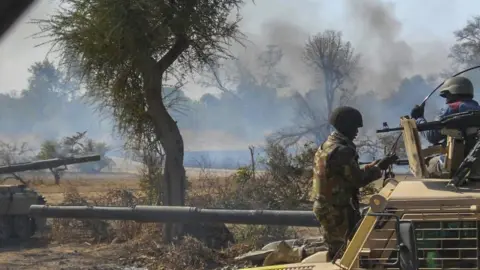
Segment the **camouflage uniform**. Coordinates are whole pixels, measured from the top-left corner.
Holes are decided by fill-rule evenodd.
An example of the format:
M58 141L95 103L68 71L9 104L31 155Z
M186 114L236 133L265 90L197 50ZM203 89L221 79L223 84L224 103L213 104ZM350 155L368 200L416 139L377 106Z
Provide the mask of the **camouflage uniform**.
M329 247L329 260L335 255L347 239L347 233L353 224L349 224L349 219L356 210L352 207L352 203L358 205L358 189L368 184L382 176L381 170L377 166L368 165L360 169L358 162L358 157L355 144L345 136L335 130L319 148L315 155L314 163L315 161L313 181L312 198L315 201L313 210L325 231L325 240Z

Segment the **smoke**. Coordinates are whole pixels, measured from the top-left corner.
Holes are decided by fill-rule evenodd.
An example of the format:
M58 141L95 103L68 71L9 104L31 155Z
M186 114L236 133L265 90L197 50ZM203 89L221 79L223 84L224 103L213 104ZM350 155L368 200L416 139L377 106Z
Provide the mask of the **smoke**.
M297 91L304 93L315 86L314 75L311 69L306 66L303 60L303 51L305 43L311 33L306 29L298 25L278 18L274 18L259 25L259 34L248 32L244 32L248 40L242 47L238 44L232 46L231 51L236 55L239 62L244 66L260 81L265 72L265 68L262 67L263 62L259 59L259 55L266 50L268 46L274 45L281 49L282 53L282 58L280 62L276 67L276 70L286 76L288 86L284 89L284 93L289 94L293 91Z
M408 43L399 38L403 26L395 16L393 4L374 0L366 0L362 1L350 0L346 0L346 5L347 15L351 22L356 27L359 42L355 45L362 53L364 62L362 61L365 73L360 84L362 89L373 90L379 93L390 93L396 89L401 81L413 68L413 50Z
M308 37L327 30L343 31L343 41L351 41L356 52L361 54L361 63L362 71L358 79L358 98L355 104L367 117L367 128L376 129L384 121L396 123L399 117L408 114L413 106L421 101L431 90L432 85L424 81L427 76L438 72L448 65L446 61L450 44L438 39L421 43L408 36L404 36L403 25L395 13L395 5L378 0L344 0L344 7L335 21L344 23L331 23L320 15L313 19L311 23L303 23L291 18L301 18L302 6L298 4L290 17L283 14L272 15L273 11L265 15L266 19L257 25L256 31L246 32L248 40L244 46L232 46L232 51L243 65L259 80L264 72L258 60L261 52L266 50L268 45L276 45L283 50L283 57L276 69L287 77L288 86L280 90L279 94L292 95L296 90L303 94L312 89L321 89L323 85L317 83L312 69L306 66L303 60L304 47ZM199 144L200 148L225 149L239 149L243 145L256 144L266 131L292 125L292 108L283 108L283 115L288 115L287 110L291 117L278 117L271 121L265 121L263 117L253 118L245 114L241 121L234 117L239 115L233 109L221 119L216 118L217 126L224 134L215 138L231 138L228 140L215 139L209 144L209 140L200 140L198 135L196 140L185 139L192 149L198 149L192 146ZM244 102L253 110L258 97L246 98ZM280 114L272 108L265 111L262 116ZM258 7L265 9L271 6L272 2L265 0ZM437 105L433 103L427 107L433 111L437 110ZM199 119L200 123L207 123L210 119ZM305 14L310 14L309 7L304 7ZM373 95L365 95L370 91L374 91ZM252 20L252 14L246 18ZM208 138L214 138L213 133ZM317 103L324 103L322 99Z
M362 55L363 75L359 81L360 91L373 91L384 98L389 96L399 88L402 79L419 74L426 76L438 73L449 66L448 56L449 44L444 40L432 37L432 41L424 42L414 41L414 38L402 35L403 25L395 14L395 4L378 0L345 0L346 10L346 19L353 28L352 37L356 48Z

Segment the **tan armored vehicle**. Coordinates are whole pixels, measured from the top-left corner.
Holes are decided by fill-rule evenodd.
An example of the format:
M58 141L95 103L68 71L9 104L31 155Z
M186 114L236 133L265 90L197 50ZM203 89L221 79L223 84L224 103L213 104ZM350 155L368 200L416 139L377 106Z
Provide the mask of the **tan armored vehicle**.
M480 269L480 261L478 228L480 217L480 182L470 181L466 167L474 162L472 152L465 156L463 135L466 128L480 128L480 113L471 112L455 115L450 120L439 122L432 122L423 127L416 125L415 119L401 118L401 127L393 130L402 130L412 178L400 181L393 179L388 179L379 193L371 197L369 209L357 229L356 233L335 262L326 262L326 251L317 253L306 258L300 263L259 267L250 269L314 270L347 269L401 269L405 270L422 269ZM443 134L448 134L448 142L446 147L436 146L422 149L418 132L427 129L441 129ZM434 179L429 177L425 161L425 157L441 153L446 154L445 177Z

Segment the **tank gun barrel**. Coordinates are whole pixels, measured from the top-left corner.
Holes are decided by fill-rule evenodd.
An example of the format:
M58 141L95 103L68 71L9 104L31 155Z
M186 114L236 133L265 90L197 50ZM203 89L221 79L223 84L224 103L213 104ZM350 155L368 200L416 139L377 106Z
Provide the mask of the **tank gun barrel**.
M194 207L178 206L146 206L124 207L101 207L79 206L58 206L30 205L30 215L48 218L65 218L88 219L119 220L132 220L142 222L150 222L195 223L215 223L238 224L275 225L310 227L319 227L320 224L312 211L276 210L241 210L219 209L206 209Z
M0 166L0 174L6 174L34 170L52 169L57 167L69 165L73 164L90 162L97 161L101 159L101 155L88 155L86 156L76 157L58 158L43 160L14 164L6 166Z

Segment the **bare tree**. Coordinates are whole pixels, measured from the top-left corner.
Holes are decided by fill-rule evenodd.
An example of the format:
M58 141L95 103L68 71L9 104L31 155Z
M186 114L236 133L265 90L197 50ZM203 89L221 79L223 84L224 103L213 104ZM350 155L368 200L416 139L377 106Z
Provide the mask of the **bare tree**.
M252 67L248 66L239 58L231 59L221 65L210 66L208 72L200 83L206 86L218 88L221 92L227 93L240 100L242 98L237 95L239 93L234 89L246 85L248 86L260 89L265 88L272 88L285 87L287 84L287 79L285 75L278 71L277 66L283 58L283 51L278 45L267 45L266 49L258 54L257 61L258 68L257 72L252 72Z
M480 64L480 16L475 16L470 20L468 20L466 26L459 30L454 32L457 43L452 46L449 57L453 59L457 64L470 66L471 65L476 65Z
M359 69L359 63L360 55L356 53L350 42L342 40L342 32L328 30L311 37L307 42L304 49L304 62L314 70L318 87L309 91L305 96L298 93L294 95L298 105L296 109L297 113L294 120L295 124L291 127L281 130L271 137L277 142L281 142L286 145L291 145L296 143L301 139L305 137L309 137L318 143L324 140L330 131L330 127L327 120L335 106L347 104L351 102L356 90L355 83L355 76Z
M219 59L231 57L227 47L241 36L237 26L241 16L231 17L232 11L238 10L244 0L195 1L183 0L164 0L160 1L146 0L135 1L95 0L66 0L62 2L68 6L47 20L37 21L43 33L50 37L54 47L60 49L66 66L81 72L87 87L87 95L97 101L100 108L106 108L113 113L118 131L127 137L134 136L137 140L154 133L165 152L164 189L163 205L184 205L185 201L186 175L183 163L184 153L184 142L177 124L167 109L163 95L164 85L170 81L183 81L187 75L201 70L206 66L214 65ZM169 240L178 230L167 224L165 231L165 240Z

